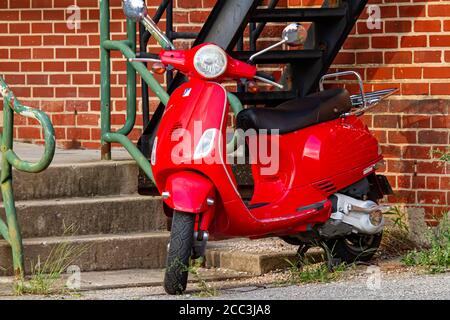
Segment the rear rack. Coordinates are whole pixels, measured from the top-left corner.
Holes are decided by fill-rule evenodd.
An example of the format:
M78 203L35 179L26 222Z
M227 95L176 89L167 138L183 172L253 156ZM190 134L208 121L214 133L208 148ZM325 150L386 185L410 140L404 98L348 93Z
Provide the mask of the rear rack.
M331 78L335 78L349 75L353 75L357 78L360 91L360 94L351 95L350 97L353 108L351 111L342 115L344 117L352 115L360 116L370 109L377 105L381 101L394 93L399 89L395 88L386 89L365 93L364 91L363 82L360 74L354 71L345 71L341 72L326 74L322 76L319 82L319 87L320 91L324 90L323 84L325 80Z

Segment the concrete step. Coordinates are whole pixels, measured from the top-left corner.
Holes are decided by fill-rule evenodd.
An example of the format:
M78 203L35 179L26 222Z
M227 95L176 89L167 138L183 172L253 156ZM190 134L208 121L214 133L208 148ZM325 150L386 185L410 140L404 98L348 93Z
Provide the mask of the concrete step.
M131 232L146 232L162 230L166 230L166 219L163 211L160 197L136 195L103 196L98 197L19 201L15 202L24 238L55 237L63 236L68 227L72 227L73 235L104 234L117 234ZM0 216L4 217L4 208L0 207Z
M152 287L152 291L159 294L165 294L162 286L164 277L165 269L128 269L126 270L103 271L83 272L80 277L80 286L77 290L82 295L86 294L86 291L92 291L118 289L133 288L131 289ZM247 279L252 276L245 273L232 270L198 268L198 276L190 274L188 278L189 285L188 288L189 292L198 293L198 282L218 282ZM14 296L14 277L0 277L0 299ZM65 273L54 285L53 289L57 292L65 288L69 275ZM215 288L216 284L211 284L212 288Z
M78 266L81 271L96 271L111 270L134 269L152 269L165 267L166 251L169 236L169 232L150 232L148 233L135 233L115 235L98 235L65 237L33 238L24 240L25 271L28 275L31 270L31 266L35 266L40 261L42 265L46 260L52 250L55 252L56 248L66 247L65 253L72 250L67 250L67 246L71 246L79 250L83 249L84 253L78 258L69 264ZM4 275L12 275L12 265L11 250L8 244L4 241L0 241L0 272Z
M138 187L138 167L134 161L125 160L123 161L102 161L83 163L58 163L52 165L44 171L38 174L25 173L14 170L13 175L13 183L15 200L23 200L52 199L57 198L82 197L100 196L126 194L132 194L137 193Z
M217 268L221 268L244 272L255 275L262 275L273 271L287 268L298 260L297 252L298 246L288 244L278 238L266 238L257 240L241 239L234 239L219 241L212 241L208 243L206 258L207 266ZM313 247L308 250L306 254L305 259L310 262L319 262L323 261L323 250L319 248Z

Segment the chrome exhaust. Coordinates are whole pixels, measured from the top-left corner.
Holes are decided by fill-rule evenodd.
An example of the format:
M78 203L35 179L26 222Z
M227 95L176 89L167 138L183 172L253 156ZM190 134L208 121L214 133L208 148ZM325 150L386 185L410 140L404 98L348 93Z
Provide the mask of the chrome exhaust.
M341 222L351 226L352 228L352 232L367 234L376 234L382 231L385 223L383 214L390 210L390 206L379 205L374 202L369 200L365 201L357 199L338 193L334 195L337 197L337 208L336 212L333 212L330 218L337 222Z

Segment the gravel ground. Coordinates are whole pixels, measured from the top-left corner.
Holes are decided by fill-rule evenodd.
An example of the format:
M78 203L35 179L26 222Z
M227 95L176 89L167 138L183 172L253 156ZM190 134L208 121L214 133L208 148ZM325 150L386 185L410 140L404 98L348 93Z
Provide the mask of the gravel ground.
M240 280L232 280L207 284L211 287L216 289L217 295L212 297L200 298L197 285L189 284L187 293L182 296L169 296L165 294L162 287L146 287L105 290L85 291L75 295L67 296L55 296L51 297L33 296L15 297L15 299L71 299L94 300L152 300L179 299L186 300L196 299L259 300L358 300L362 299L379 300L414 299L446 300L450 299L450 273L431 275L420 273L416 270L398 267L398 262L380 265L380 270L373 266L360 266L355 269L346 271L339 280L333 282L292 285L281 284L281 280L286 273L273 273L262 276ZM11 299L11 297L3 297L3 299Z
M237 238L239 239L234 239L218 241L212 241L208 244L210 248L218 248L229 251L234 252L250 253L255 254L262 253L285 252L297 252L298 246L291 245L282 240L278 238L268 238L252 240Z
M320 284L308 284L282 287L270 285L248 285L229 288L219 289L219 296L207 298L207 299L254 300L325 300L356 300L365 299L376 300L411 299L450 299L450 273L437 275L418 275L410 274L382 275L379 287L375 281L370 281L369 275L343 281ZM180 297L170 297L162 293L160 288L137 288L133 289L126 289L90 292L83 293L79 298L86 299L125 299L142 300L165 299L199 299L198 295L192 292Z

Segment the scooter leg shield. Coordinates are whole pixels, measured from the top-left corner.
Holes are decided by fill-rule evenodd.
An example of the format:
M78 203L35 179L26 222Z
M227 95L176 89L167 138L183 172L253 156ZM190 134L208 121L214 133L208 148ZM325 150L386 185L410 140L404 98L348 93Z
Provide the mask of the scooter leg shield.
M203 212L209 209L210 206L214 204L215 196L215 188L212 182L206 177L198 173L191 171L185 171L173 174L168 177L163 195L164 200L168 206L176 210L195 214Z

